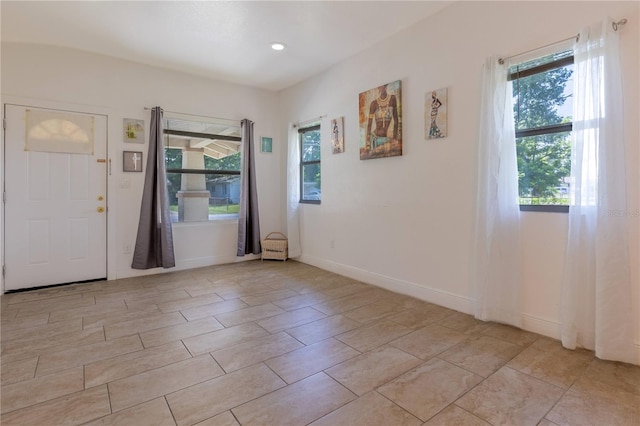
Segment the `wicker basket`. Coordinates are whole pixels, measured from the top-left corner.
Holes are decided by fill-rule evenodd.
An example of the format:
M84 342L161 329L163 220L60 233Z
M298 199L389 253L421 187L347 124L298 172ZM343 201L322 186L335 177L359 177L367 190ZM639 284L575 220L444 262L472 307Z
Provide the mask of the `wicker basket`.
M288 257L288 239L284 234L277 232L270 232L262 241L262 260L267 259L273 259L286 261Z

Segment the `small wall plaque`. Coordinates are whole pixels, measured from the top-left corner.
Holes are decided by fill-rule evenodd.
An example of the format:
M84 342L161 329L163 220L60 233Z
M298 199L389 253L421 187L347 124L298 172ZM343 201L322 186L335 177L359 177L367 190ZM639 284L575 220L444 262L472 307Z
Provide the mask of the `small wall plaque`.
M262 137L261 140L261 152L270 153L272 152L272 138L270 137Z
M124 142L144 144L144 120L130 119L125 118L123 121L123 138Z
M123 151L123 172L142 172L142 163L143 153L136 151Z

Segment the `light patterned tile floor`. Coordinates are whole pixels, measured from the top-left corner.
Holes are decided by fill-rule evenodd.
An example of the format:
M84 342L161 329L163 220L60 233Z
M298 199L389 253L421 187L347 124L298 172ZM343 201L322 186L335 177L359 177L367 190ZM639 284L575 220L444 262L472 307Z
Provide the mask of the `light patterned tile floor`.
M434 425L570 425L575 424L640 425L640 367L596 359L591 351L567 351L556 341L507 326L475 320L472 316L397 294L297 262L254 261L113 281L71 285L2 295L0 421L1 425L39 426L70 425L342 425L357 426Z

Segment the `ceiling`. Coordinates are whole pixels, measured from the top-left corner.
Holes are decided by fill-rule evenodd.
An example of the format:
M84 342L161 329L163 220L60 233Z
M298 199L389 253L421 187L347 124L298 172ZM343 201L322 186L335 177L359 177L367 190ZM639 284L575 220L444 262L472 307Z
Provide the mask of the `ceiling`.
M293 85L328 68L435 13L449 5L453 1L11 1L1 0L1 36L3 41L44 44L72 48L225 81L276 91ZM284 42L288 48L280 52L271 50L269 44L274 41Z

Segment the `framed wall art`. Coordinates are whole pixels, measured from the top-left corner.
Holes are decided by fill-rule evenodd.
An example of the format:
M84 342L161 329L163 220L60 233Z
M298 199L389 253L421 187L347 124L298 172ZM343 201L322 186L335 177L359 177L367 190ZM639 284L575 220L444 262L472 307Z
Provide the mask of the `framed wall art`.
M131 119L125 118L123 121L123 138L124 142L144 144L144 120Z
M344 116L331 120L331 145L333 154L343 153L345 148L344 147Z
M439 139L447 136L447 107L448 101L447 92L447 88L443 88L434 90L425 94L425 139Z
M361 160L398 156L402 155L402 115L401 92L401 80L393 82L374 88L359 94L360 153Z
M358 101L359 106L360 136L360 159L365 160L376 158L392 157L402 155L402 81L398 80L360 93Z
M142 172L142 163L143 153L138 151L123 151L123 172Z

